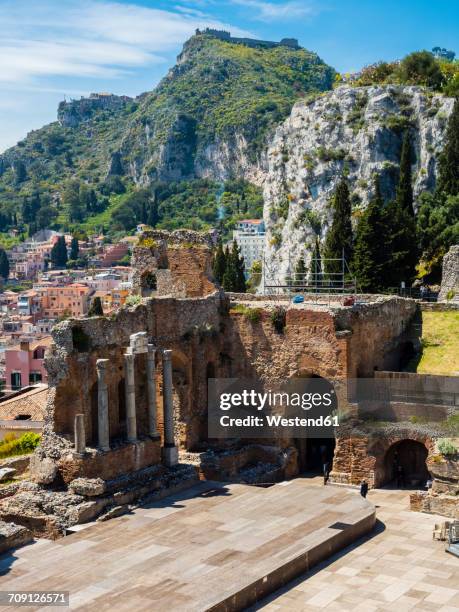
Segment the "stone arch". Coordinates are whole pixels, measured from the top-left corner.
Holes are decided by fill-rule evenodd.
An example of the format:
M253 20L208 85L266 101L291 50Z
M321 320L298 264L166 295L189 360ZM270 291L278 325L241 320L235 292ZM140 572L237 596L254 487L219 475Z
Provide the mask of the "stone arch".
M156 273L150 270L146 270L141 274L140 281L140 285L141 293L142 297L150 297L153 293L157 291L157 277Z
M429 453L429 447L424 439L419 439L414 436L390 441L384 445L380 444L372 449L371 454L375 456L374 471L374 487L380 487L393 482L397 486L416 486L423 485L429 476L427 465L427 460ZM399 473L397 466L401 466L403 472Z
M334 435L333 437L303 438L295 438L295 446L298 452L298 468L300 472L310 472L314 474L323 474L326 465L329 473L332 471L336 444L336 439ZM309 368L299 368L292 378L301 379L319 380L331 385L332 383L325 377L320 375L316 370Z

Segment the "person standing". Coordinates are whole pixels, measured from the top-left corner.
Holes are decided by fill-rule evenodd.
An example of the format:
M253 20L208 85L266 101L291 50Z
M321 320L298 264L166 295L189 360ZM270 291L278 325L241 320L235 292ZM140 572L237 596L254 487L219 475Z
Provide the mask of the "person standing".
M368 492L368 482L367 484L366 480L362 480L360 486L360 493L363 498L366 498L366 496Z

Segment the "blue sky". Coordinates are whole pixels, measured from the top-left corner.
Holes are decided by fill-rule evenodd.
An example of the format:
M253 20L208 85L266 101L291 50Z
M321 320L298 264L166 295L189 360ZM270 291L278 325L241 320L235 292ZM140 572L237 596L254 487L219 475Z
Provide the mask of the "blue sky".
M109 91L119 94L135 95L152 88L173 64L184 41L200 26L224 27L234 33L275 40L285 37L296 37L304 47L317 52L323 59L340 71L354 71L366 64L382 59L388 60L400 57L413 50L442 46L459 52L459 2L452 0L176 0L169 1L153 0L121 1L91 0L0 0L0 152L26 135L28 131L55 120L57 104L64 96L77 98L93 91Z

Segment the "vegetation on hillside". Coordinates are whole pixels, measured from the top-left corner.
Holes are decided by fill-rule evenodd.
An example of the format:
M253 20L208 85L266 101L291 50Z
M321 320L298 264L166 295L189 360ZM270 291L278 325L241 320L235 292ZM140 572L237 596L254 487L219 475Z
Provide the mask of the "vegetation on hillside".
M83 229L114 225L119 229L132 229L127 212L132 210L137 221L146 222L159 227L189 227L200 229L215 224L219 185L213 181L197 181L193 163L207 145L224 141L233 144L237 133L247 141L252 162L256 159L270 130L288 115L295 100L307 93L331 88L336 73L316 55L303 49L295 50L287 47L255 48L227 42L203 34L192 37L186 44L177 64L154 90L111 110L94 107L72 128L56 122L34 131L0 157L0 226L3 232L15 226L25 235L45 227L72 230L82 225ZM240 183L227 190L232 195L226 209L238 208L240 201L258 197L255 188ZM147 176L152 187L139 189L132 176L134 165L136 174ZM72 113L81 101L68 103L68 112ZM65 104L60 110L65 114Z
M459 61L454 58L456 53L437 47L431 51L418 51L411 53L400 61L386 62L379 62L365 67L351 83L356 86L381 85L385 84L418 85L425 86L453 97L459 95ZM342 76L336 80L341 81Z

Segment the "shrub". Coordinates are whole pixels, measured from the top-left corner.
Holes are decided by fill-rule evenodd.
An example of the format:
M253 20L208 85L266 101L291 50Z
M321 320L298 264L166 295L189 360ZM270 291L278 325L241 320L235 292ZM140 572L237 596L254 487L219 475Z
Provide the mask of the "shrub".
M276 306L270 316L273 326L277 333L282 334L284 331L286 324L286 311L284 307L280 306Z
M241 314L252 323L257 323L261 320L262 308L251 308L246 306L242 304L238 304L230 309L233 312Z
M437 443L437 445L438 449L443 456L447 456L454 455L458 452L458 450L456 446L453 442L452 440L445 438L443 439L439 439Z
M13 456L31 453L39 444L41 439L40 435L33 432L28 432L18 438L13 434L8 434L3 441L0 441L0 458L5 458Z
M455 296L455 291L452 289L448 290L448 291L446 295L446 298L448 301L453 299Z
M141 303L142 299L140 295L131 295L127 296L125 303L128 306L134 306Z

